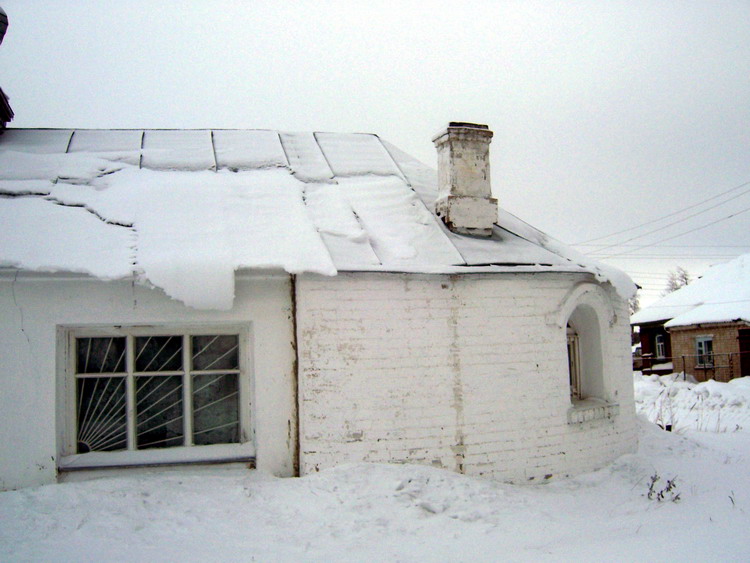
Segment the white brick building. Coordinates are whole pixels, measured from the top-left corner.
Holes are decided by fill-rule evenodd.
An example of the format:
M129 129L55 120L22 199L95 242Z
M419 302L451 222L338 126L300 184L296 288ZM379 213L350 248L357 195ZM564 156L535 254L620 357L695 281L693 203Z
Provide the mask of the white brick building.
M297 282L300 396L300 435L302 472L308 472L346 461L409 462L425 463L458 471L516 481L537 479L595 468L633 447L632 385L627 376L628 350L622 343L628 311L607 306L611 293L581 275L531 274L417 275L413 274L349 273L331 279L304 277ZM591 399L571 402L566 341L566 309L574 305L593 308L601 317L601 364L597 367L601 388Z
M164 463L247 461L284 477L354 461L421 463L510 481L537 481L597 468L636 446L626 297L631 284L623 274L590 262L499 208L490 191L487 150L492 134L483 126L455 123L435 139L440 156L439 186L434 172L373 135L291 134L262 131L122 131L10 130L0 138L0 312L0 413L0 489L44 483L73 470Z

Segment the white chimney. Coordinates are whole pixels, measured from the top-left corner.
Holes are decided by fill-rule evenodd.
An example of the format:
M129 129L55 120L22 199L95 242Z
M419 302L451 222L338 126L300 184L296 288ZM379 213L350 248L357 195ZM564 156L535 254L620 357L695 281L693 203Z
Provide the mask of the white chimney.
M488 237L492 235L493 224L497 221L498 212L497 201L491 194L489 158L489 147L493 134L486 125L457 122L451 122L446 129L433 138L438 154L438 198L435 204L435 211L451 231L461 234Z

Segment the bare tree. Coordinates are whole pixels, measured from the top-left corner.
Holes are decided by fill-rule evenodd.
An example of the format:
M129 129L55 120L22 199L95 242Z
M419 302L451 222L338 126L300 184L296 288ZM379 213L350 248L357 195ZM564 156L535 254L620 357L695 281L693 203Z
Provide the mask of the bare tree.
M629 313L631 316L640 310L640 300L637 291L634 296L628 300Z
M692 281L687 270L681 267L678 267L674 270L669 272L666 289L662 293L663 296L675 291L687 285Z

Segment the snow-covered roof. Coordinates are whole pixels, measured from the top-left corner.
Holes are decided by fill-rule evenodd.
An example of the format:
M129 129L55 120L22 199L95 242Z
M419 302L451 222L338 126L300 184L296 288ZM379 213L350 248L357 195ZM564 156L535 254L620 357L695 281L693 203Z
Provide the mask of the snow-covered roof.
M669 320L664 326L668 327L685 326L697 324L742 321L750 322L750 254L745 254L729 262L713 266L699 279L665 296L653 304L641 310L631 317L631 324L640 324Z
M288 133L264 130L100 130L8 129L0 139L0 266L32 271L85 273L104 279L135 278L162 288L167 294L197 308L228 309L232 304L236 269L282 269L291 273L312 272L334 276L339 271L382 271L440 273L475 271L555 271L588 272L613 283L626 298L632 291L632 282L620 271L595 263L501 209L491 240L453 234L432 212L437 193L436 172L372 134Z

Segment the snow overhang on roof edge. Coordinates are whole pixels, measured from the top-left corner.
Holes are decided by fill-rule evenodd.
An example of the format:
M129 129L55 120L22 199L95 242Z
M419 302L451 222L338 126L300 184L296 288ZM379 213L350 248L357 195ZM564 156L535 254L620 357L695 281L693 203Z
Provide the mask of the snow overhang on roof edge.
M589 272L602 282L610 282L625 299L634 285L623 273L591 261L501 209L492 241L451 234L432 211L437 188L434 171L372 134L286 133L264 130L8 130L0 140L0 215L0 223L5 226L0 249L0 263L26 271L75 272L103 279L135 279L164 289L171 296L194 306L224 309L231 305L235 272L267 270L334 275L339 271L386 271L430 274L560 272ZM207 293L224 297L213 301L201 297ZM185 280L194 280L194 288L185 288Z

